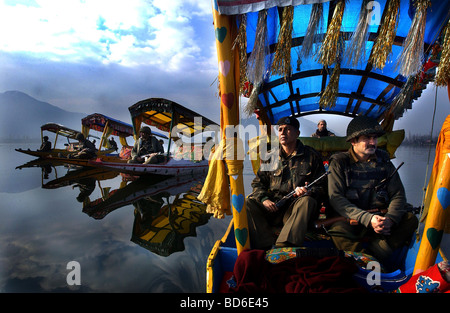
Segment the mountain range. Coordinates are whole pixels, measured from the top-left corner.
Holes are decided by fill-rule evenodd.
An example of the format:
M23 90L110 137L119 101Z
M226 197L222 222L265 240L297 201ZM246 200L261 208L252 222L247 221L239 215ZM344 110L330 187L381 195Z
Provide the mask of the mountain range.
M60 124L76 130L81 130L81 119L89 114L76 113L64 110L49 103L40 101L20 91L7 91L0 94L0 142L8 142L22 140L36 140L41 138L40 129L41 125L51 122Z
M89 114L70 112L46 102L40 101L20 91L7 91L0 94L0 142L33 141L41 140L40 128L43 124L51 122L60 124L76 130L81 130L81 119ZM301 136L307 136L315 131L316 125L312 122L300 117L301 131ZM254 117L246 119L244 118L241 122L244 127L251 125L255 125L255 130L259 130L258 122Z

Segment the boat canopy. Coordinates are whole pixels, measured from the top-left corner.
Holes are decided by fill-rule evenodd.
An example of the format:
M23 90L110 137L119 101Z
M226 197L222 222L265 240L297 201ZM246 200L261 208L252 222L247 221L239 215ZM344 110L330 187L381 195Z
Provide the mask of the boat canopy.
M254 112L264 115L272 125L285 116L301 117L305 115L323 113L347 116L365 115L379 119L386 131L392 130L393 122L402 116L405 111L412 108L412 102L420 96L427 83L434 79L440 58L444 31L450 16L450 1L432 0L380 0L376 1L344 0L276 0L266 1L216 0L214 5L221 15L232 15L236 25L234 46L240 49L240 87L249 99L244 111L250 115ZM226 34L227 28L215 28L219 43ZM219 60L219 70L226 69L226 60Z
M55 133L71 139L75 139L77 134L80 132L56 123L47 123L41 126L41 134L43 131L47 131Z
M206 127L217 127L210 130L214 130L218 129L219 125L207 118L173 101L161 98L151 98L137 102L129 108L132 120L135 136L138 135L142 122L143 123L153 126L160 130L165 131L170 133L173 127L177 127L177 132L180 132L185 135L192 136L204 131Z
M126 138L133 135L133 129L132 125L116 119L107 116L103 114L98 113L94 113L87 116L81 120L82 124L82 131L85 136L89 135L89 130L92 129L103 133L102 138L102 142L103 146L106 146L107 142L105 139L112 135L118 136L122 146L128 146ZM167 139L168 137L163 134L158 132L152 133L156 136Z

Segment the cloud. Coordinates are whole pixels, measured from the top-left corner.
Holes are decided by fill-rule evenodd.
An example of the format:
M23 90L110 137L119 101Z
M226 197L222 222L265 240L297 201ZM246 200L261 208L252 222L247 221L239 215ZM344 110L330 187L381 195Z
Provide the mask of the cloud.
M207 112L207 117L217 120L219 115L219 101L217 97L217 86L214 82L217 76L217 61L210 3L206 1L182 0L132 0L128 1L114 0L37 0L33 1L0 1L0 73L0 91L17 90L25 92L39 100L51 103L69 111L85 113L98 112L129 121L128 107L140 100L151 97L162 97L170 99L199 112L205 112L204 108L214 104L216 108Z
M11 52L25 52L30 55L43 57L48 60L64 62L78 62L89 59L100 61L106 64L114 63L126 66L155 65L166 71L177 71L186 63L203 58L205 51L201 48L204 38L196 38L198 29L204 28L203 23L211 18L211 13L203 3L199 4L195 1L166 0L158 1L132 0L128 1L114 0L97 0L93 1L69 0L62 1L48 0L36 0L31 6L7 1L0 5L0 50ZM209 41L210 46L215 41ZM206 51L207 57L211 51Z

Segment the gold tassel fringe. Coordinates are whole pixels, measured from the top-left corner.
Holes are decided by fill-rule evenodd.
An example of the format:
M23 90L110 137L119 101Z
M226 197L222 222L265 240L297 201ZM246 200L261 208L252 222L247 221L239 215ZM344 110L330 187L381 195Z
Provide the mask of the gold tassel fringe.
M362 4L357 25L354 32L351 37L345 56L351 66L355 67L361 62L365 59L366 51L366 44L368 37L368 32L369 26L368 19L369 11L367 7L369 0L364 0Z
M416 74L421 70L423 61L424 47L424 38L426 21L427 9L431 4L431 0L416 0L414 4L416 12L412 22L411 27L403 44L403 48L402 52L397 60L396 67L399 71L399 73L405 77Z
M417 80L417 76L410 76L404 85L401 90L395 97L392 102L390 107L386 113L383 121L381 125L385 131L389 125L393 125L393 121L399 117L403 115L404 111L411 108L411 104L413 95Z
M309 22L304 38L301 49L300 54L303 58L309 58L313 53L313 48L314 42L319 41L323 41L318 39L320 39L322 35L319 35L323 26L323 5L324 4L320 3L313 4L310 18Z
M332 20L329 26L321 47L318 54L318 62L325 66L329 66L336 62L337 57L338 53L338 48L340 33L345 6L345 0L339 0L337 3L334 11Z
M435 86L447 86L450 81L450 20L443 33L444 35L442 45L442 51L437 73L435 79Z
M263 81L263 78L266 72L265 59L267 53L266 48L267 50L267 10L263 10L258 12L258 18L257 27L255 35L255 42L253 50L249 58L247 72L247 76L251 82L255 85Z
M277 50L276 50L272 66L272 73L277 74L281 76L286 78L291 75L291 56L292 36L293 24L294 6L288 6L283 8L282 19L282 23L279 34L278 39Z
M253 116L252 115L257 108L257 104L259 92L261 88L262 83L258 83L257 85L254 85L252 91L251 91L249 99L247 103L243 109L243 113L245 113L247 117Z
M239 17L240 19L240 23L237 35L232 48L233 50L238 46L239 52L240 79L239 91L241 95L243 91L244 83L248 80L246 75L247 73L247 42L246 37L247 15L242 13Z
M320 97L319 104L321 108L331 108L335 106L338 93L339 86L340 72L340 62L337 62L330 77L328 84L325 89L320 95Z
M372 54L369 60L373 67L379 69L383 69L390 54L392 50L392 46L395 39L398 22L397 18L398 18L400 6L400 0L390 0L385 16L384 20L380 28L378 36L372 49Z

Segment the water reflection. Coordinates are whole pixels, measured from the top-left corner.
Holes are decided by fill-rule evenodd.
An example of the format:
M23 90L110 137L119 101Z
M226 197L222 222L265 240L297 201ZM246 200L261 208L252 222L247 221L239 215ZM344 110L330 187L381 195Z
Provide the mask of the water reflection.
M206 175L196 176L168 177L155 176L140 178L128 184L122 182L120 188L114 190L91 202L83 204L83 212L96 219L102 219L112 211L131 204L134 206L134 220L131 241L161 256L167 256L178 251L183 251L185 247L183 241L185 237L196 235L196 227L207 223L212 214L206 213L206 206L197 199Z
M215 242L223 236L231 217L221 220L210 218L204 214L204 207L193 198L200 190L204 178L196 178L198 184L178 179L178 191L167 181L159 180L158 184L115 173L116 177L106 177L91 170L54 163L50 164L51 172L38 162L29 162L29 156L14 152L14 145L0 145L0 155L3 161L0 165L0 194L2 201L0 216L2 223L0 230L0 292L204 292L206 288L206 260ZM71 260L81 263L81 286L68 286L66 279L68 272L66 266ZM132 203L150 197L158 203L159 209L148 209L140 202L141 210ZM178 234L163 237L158 235L169 229ZM153 244L160 246L160 252L147 249ZM156 226L161 229L157 236L150 237ZM89 211L98 218L88 215L88 207L96 210ZM95 179L95 190L91 190ZM142 245L131 240L142 241ZM168 248L173 243L176 248ZM159 213L167 214L163 218ZM156 242L160 238L168 239Z
M197 197L201 190L206 174L201 174L193 176L178 176L172 177L155 175L139 177L103 169L87 167L68 166L58 161L36 159L15 168L18 169L40 167L42 171L42 189L55 189L69 186L80 191L75 200L82 204L82 211L95 219L103 219L111 212L131 204L134 208L134 219L132 230L131 241L152 252L162 256L168 256L175 252L184 250L184 237L196 236L196 227L206 224L211 216L211 214L206 213L206 205L199 201ZM122 179L118 187L112 190L112 186L104 187L105 182L120 175ZM101 197L93 200L89 197L98 186L101 191ZM67 171L64 175L58 177L56 167L65 166ZM55 167L56 178L49 180L49 175Z

